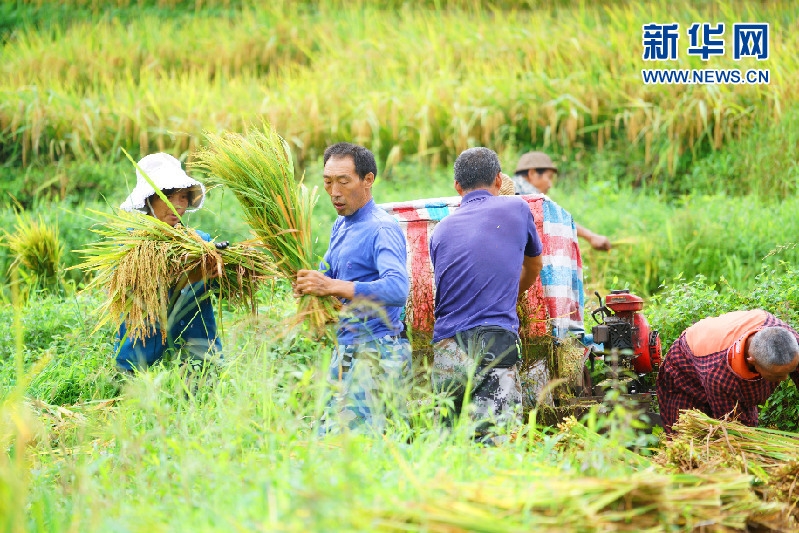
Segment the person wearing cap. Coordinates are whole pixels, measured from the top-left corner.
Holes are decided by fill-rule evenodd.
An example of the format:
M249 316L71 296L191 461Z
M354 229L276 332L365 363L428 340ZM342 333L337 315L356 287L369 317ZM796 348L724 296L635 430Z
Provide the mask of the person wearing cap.
M500 428L518 424L521 420L521 387L518 366L521 351L517 310L517 298L532 285L542 269L542 246L529 205L514 196L500 196L503 181L498 155L487 147L465 149L454 163L455 190L462 198L459 208L438 223L429 238L429 252L433 267L435 284L433 344L434 359L432 377L434 390L452 399L455 416L464 412L464 397L471 398L467 415L477 424L476 437L489 443ZM443 416L445 423L451 423L454 416Z
M337 345L333 352L329 368L328 379L335 393L326 410L319 433L335 432L343 427L360 430L381 431L385 428L388 412L403 415L412 377L411 347L405 335L401 314L409 293L409 280L407 272L406 240L398 222L375 204L372 193L377 167L373 153L364 147L349 143L337 143L324 150L323 186L339 216L333 224L329 246L319 270L299 270L294 286L295 294L338 297L348 310L340 320L337 332Z
M160 360L168 351L183 352L192 366L201 365L203 361L221 357L222 348L218 333L208 285L197 270L189 274L186 285L179 289L175 287L170 292L166 344L162 340L161 331L157 330L148 338L134 341L126 336L126 324L122 324L116 336L115 348L117 369L129 373L135 370L143 370ZM154 217L174 227L183 222L182 217L201 208L205 198L205 187L199 182L188 176L177 159L164 153L146 155L137 164L137 184L120 208L126 211ZM205 242L211 242L210 234L194 229ZM172 204L174 210L157 194L153 184ZM228 242L221 242L216 245L220 250L227 247Z
M789 377L799 386L799 333L767 311L756 309L745 311L738 311L703 319L686 329L671 346L658 373L656 384L659 408L665 431L670 434L681 410L697 409L718 420L729 415L748 426L758 426L758 406L764 403L782 381Z
M544 153L535 151L523 154L518 162L513 179L516 194L546 194L553 185L554 177L557 172L557 167L549 156ZM609 251L612 245L606 236L597 234L575 222L578 237L585 239L595 250Z

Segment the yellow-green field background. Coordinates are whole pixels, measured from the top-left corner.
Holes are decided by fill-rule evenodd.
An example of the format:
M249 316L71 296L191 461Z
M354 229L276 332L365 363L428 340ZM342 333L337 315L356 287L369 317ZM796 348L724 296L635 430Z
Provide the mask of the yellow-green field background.
M419 387L409 405L411 424L393 426L383 435L320 437L315 433L325 400L326 367L332 348L285 327L296 308L288 283L270 282L258 295L258 316L218 307L227 365L192 386L175 363L161 364L130 380L113 370L113 327L95 328L105 291L86 291L76 251L94 239L92 209L111 212L135 185L135 171L125 157L165 150L190 165L206 131L242 130L246 124L270 121L291 146L298 176L311 186L320 184L322 150L337 140L363 143L377 154L379 172L374 191L378 203L452 195L452 161L466 147L484 145L498 151L506 173L528 149L547 150L559 164L559 176L550 195L584 225L613 239L609 253L582 248L587 293L627 287L646 298L646 316L668 345L689 325L705 316L758 306L799 327L799 216L799 106L796 92L799 3L788 2L658 0L653 2L401 0L244 1L228 0L6 1L0 8L0 532L327 531L739 531L780 518L761 497L747 458L731 460L735 472L716 470L713 461L702 461L703 472L679 475L650 461L666 444L639 429L638 413L614 392L584 420L559 429L540 427L535 409L513 441L493 448L476 445L468 423L446 431L436 424L430 388ZM646 86L641 79L641 68L769 69L768 85ZM241 241L250 235L235 197L218 187L186 222L221 240ZM679 22L679 60L671 62L643 62L642 24ZM732 23L768 22L770 59L732 61ZM760 408L762 426L799 431L799 394L788 381ZM693 22L726 23L726 54L706 61L687 56L687 29ZM313 214L316 254L324 253L334 213L324 193ZM33 261L16 269L20 249Z

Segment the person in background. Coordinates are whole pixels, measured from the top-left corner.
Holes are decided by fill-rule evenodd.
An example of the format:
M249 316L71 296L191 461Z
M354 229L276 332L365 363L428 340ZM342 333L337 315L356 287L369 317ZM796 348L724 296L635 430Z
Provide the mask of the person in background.
M547 194L553 184L554 178L557 172L557 167L547 154L535 151L523 154L518 162L513 179L516 194ZM575 222L578 237L582 238L588 241L593 249L607 251L611 249L611 243L606 236L597 234Z
M686 329L669 349L657 377L657 397L664 428L669 434L683 409L697 409L716 419L730 415L749 427L758 424L758 406L766 401L781 381L789 377L799 386L799 333L773 315L761 309L738 311L703 319Z
M371 193L377 170L374 154L364 147L349 143L339 143L328 147L324 153L324 188L339 216L333 224L329 246L319 270L299 270L294 287L296 295L335 296L346 305L347 314L341 318L337 332L337 345L333 352L329 370L329 381L334 392L322 422L321 433L336 431L342 427L384 431L389 413L404 413L412 375L411 345L405 335L401 315L410 288L406 264L406 241L397 221L376 205Z
M216 321L207 283L197 269L188 275L182 287L173 287L170 291L170 300L167 325L161 325L149 338L133 340L126 335L126 324L122 324L116 336L115 348L117 369L130 374L135 370L143 370L160 360L169 352L177 354L193 367L201 365L203 361L222 358L222 345L217 333ZM174 227L182 223L184 214L201 209L205 198L205 188L201 183L188 176L177 159L167 153L156 153L145 156L138 163L136 186L119 208L123 210L153 217ZM174 211L156 192L141 172L142 170L174 207ZM202 231L194 230L204 241L211 242L210 236ZM167 329L166 342L163 342L160 327ZM226 241L215 244L219 250L229 245Z
M471 399L468 415L477 423L476 437L489 444L500 427L518 424L521 420L521 387L517 364L520 357L519 321L516 306L518 297L534 283L542 268L542 246L529 205L514 196L498 196L502 186L502 175L498 155L488 148L478 147L461 152L454 165L455 189L462 198L459 208L439 222L430 237L429 250L434 272L435 294L433 342L434 360L432 376L434 390L453 399L456 416L462 413L465 396ZM444 420L450 424L454 417L448 416Z

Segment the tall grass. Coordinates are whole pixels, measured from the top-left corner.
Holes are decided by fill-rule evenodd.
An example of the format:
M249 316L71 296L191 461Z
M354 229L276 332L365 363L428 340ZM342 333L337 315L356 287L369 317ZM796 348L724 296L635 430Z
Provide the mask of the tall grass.
M13 387L19 387L17 398L28 397L55 404L69 404L113 397L119 393L119 383L115 378L111 360L113 349L112 342L113 330L107 326L93 336L96 320L91 317L92 310L102 304L102 294L71 296L34 295L23 306L19 323L0 332L0 389L9 394ZM0 313L0 320L8 324L13 324L13 308L4 308ZM20 334L20 360L24 363L18 366L12 355L16 352L15 337Z
M152 531L205 530L334 531L451 530L568 529L582 513L582 531L606 531L612 523L629 530L651 527L666 530L676 521L686 527L701 523L740 526L776 509L757 501L746 476L670 476L657 472L648 459L619 446L632 430L618 427L602 435L581 424L572 423L548 433L532 427L501 448L481 448L471 441L468 424L443 433L431 423L432 410L423 403L413 407L413 426L390 427L385 435L343 435L319 439L314 430L324 402L324 371L330 348L286 338L276 343L270 331L292 304L287 291L263 300L276 311L254 323L249 318L228 329L230 352L238 354L222 371L214 386L187 393L179 369L163 365L123 384L122 397L114 401L86 401L65 407L34 399L17 404L27 413L26 424L1 433L4 445L12 435L23 434L25 445L0 454L0 478L18 492L0 491L0 508L14 511L3 515L8 530ZM13 420L11 406L4 403L2 421Z

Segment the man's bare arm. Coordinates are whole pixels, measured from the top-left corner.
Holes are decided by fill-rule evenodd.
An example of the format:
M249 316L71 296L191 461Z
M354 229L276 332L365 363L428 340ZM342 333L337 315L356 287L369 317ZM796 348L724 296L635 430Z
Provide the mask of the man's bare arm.
M612 247L610 241L606 236L597 234L582 226L575 223L578 237L586 239L595 250L609 251Z
M531 287L542 270L543 264L542 256L541 255L533 257L524 256L521 275L520 274L519 296L520 296L530 287Z

